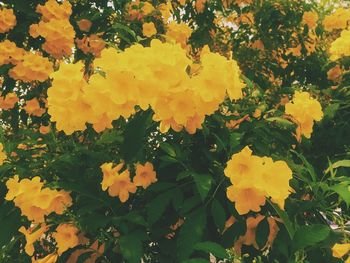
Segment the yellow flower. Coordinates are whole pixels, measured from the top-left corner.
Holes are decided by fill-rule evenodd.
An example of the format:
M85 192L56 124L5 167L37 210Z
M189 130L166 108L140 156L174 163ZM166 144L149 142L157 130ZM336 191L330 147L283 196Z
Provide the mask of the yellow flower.
M42 134L48 134L51 130L51 129L50 125L46 126L42 125L41 127L40 125L39 132Z
M350 243L345 243L347 244L336 244L332 247L333 257L340 258L341 258L345 255L350 251Z
M150 3L148 2L144 2L141 11L142 9L142 11L144 15L148 15L154 11L155 10L154 6Z
M118 196L121 202L123 203L127 201L129 197L129 193L136 193L136 185L130 181L130 173L127 169L120 173L118 172L123 168L124 164L122 163L113 168L112 169L113 163L106 163L100 166L103 173L102 188L103 191L108 190L109 195L113 197Z
M316 27L318 19L318 14L316 12L312 11L305 11L302 18L302 23L308 25L309 30L310 29L314 29Z
M72 7L69 1L63 1L60 5L57 1L53 0L47 0L45 4L46 5L38 5L35 11L41 14L42 14L43 18L45 21L54 20L58 20L69 19L70 16L72 12Z
M202 13L204 11L206 3L207 3L207 0L196 0L195 3L195 8L197 12L198 13Z
M343 30L341 33L340 37L335 40L335 41L331 43L331 48L330 46L329 52L331 56L330 59L332 60L336 60L342 57L343 56L350 56L350 30Z
M172 21L168 24L168 28L166 34L167 38L170 40L180 44L183 48L185 48L188 40L192 33L192 30L187 24L183 23L178 23L174 21Z
M265 198L270 198L273 202L278 204L284 210L284 201L289 196L290 192L289 180L292 178L292 171L284 161L278 161L274 162L271 158L265 157L260 157L253 155L249 147L245 147L241 152L233 155L231 159L227 162L227 166L224 170L224 174L230 179L232 185L227 188L227 196L229 200L235 203L235 207L239 214L245 214L251 211L258 212L265 203Z
M252 178L256 177L257 171L261 171L262 167L262 164L259 157L252 155L252 152L248 146L247 146L238 153L233 155L231 159L227 163L227 165L224 171L225 174L230 180L233 185L241 187L246 187L252 185Z
M88 32L90 29L92 25L92 22L90 20L86 19L82 19L78 21L77 24L78 26L81 31Z
M41 36L45 39L45 43L42 46L43 49L57 59L60 59L66 56L71 56L74 45L74 41L75 33L74 29L70 23L69 19L72 12L72 8L69 1L64 1L60 4L54 0L49 0L43 5L38 5L36 11L42 15L42 20L37 24L31 25L29 31L30 35L34 38Z
M83 91L87 84L85 80L83 80L83 63L67 64L63 62L60 66L59 70L50 75L53 78L52 85L47 91L48 97L48 112L51 116L51 121L56 123L57 130L63 130L67 135L71 134L75 131L86 129L86 123L90 115L91 117L90 106L85 101L83 97ZM70 76L68 80L66 76Z
M48 229L48 227L44 224L39 226L41 227L38 230L36 225L27 229L24 226L20 227L19 232L20 232L24 235L25 235L26 240L25 251L29 256L32 256L34 253L34 242L38 241L42 236Z
M0 165L2 165L7 158L6 151L5 153L3 145L4 144L0 143Z
M78 48L83 51L84 54L86 54L90 53L96 57L100 57L101 53L101 52L105 47L105 43L102 38L95 34L93 34L89 36L90 37L85 36L81 39L76 39L76 43Z
M142 31L144 36L149 37L151 37L157 33L157 31L153 22L148 22L150 23L144 23L143 26L143 31Z
M149 162L147 162L143 165L139 164L136 164L136 174L134 178L133 179L134 184L137 186L141 186L145 189L151 184L156 182L157 180L156 176L156 172L154 171L153 164Z
M12 9L2 8L0 10L0 33L5 33L13 29L16 24L16 18Z
M58 249L57 251L58 255L60 255L64 252L70 248L73 248L79 244L79 240L77 235L79 231L75 226L68 224L60 224L56 229L56 230L52 235L52 237L56 240Z
M46 111L46 109L40 107L40 105L38 99L34 98L33 99L26 101L26 104L24 108L29 115L31 115L39 117L43 115Z
M328 70L327 74L327 78L332 81L335 82L339 82L341 78L342 74L342 70L340 66L338 65L335 66L329 70Z
M16 63L15 67L11 68L9 71L9 76L16 80L20 80L24 82L30 82L36 80L42 82L48 79L49 75L53 72L53 64L46 58L36 53L27 52L23 57L21 61Z
M104 191L108 189L112 184L113 186L115 174L117 173L123 168L124 164L125 163L121 163L116 166L117 167L111 168L113 167L113 163L105 163L100 166L100 167L103 173L103 179L101 184L102 186L102 190Z
M4 97L0 97L0 108L6 110L12 109L19 100L16 93L9 93Z
M350 20L350 9L338 8L335 12L325 17L324 22L323 20L323 25L326 31L331 31L337 29L343 29L347 28L348 23Z
M24 54L26 53L24 49L20 48L17 47L15 43L8 40L4 40L3 42L0 42L0 65L7 64L11 63L11 64L15 65L22 60Z
M172 14L173 9L172 6L171 1L168 0L166 3L163 3L158 6L158 10L161 12L162 16L164 22L167 22L171 16Z
M301 132L306 138L310 138L312 133L314 121L319 121L323 118L323 114L321 104L317 100L312 98L308 92L300 92L296 91L294 95L293 100L285 105L285 113L291 115L296 121L301 130Z
M72 205L72 200L68 192L66 192L63 190L58 191L47 188L43 188L43 183L38 176L30 180L26 178L20 181L18 175L15 175L14 178L10 178L6 183L8 189L8 193L4 198L9 201L13 200L15 205L20 208L22 215L26 216L28 219L36 223L44 222L44 217L54 212L58 214L62 214L66 208Z
M258 212L262 209L259 207L265 205L265 198L264 193L254 188L238 188L238 189L233 185L227 188L227 196L229 200L235 203L235 207L238 213L241 215L247 214L250 211Z

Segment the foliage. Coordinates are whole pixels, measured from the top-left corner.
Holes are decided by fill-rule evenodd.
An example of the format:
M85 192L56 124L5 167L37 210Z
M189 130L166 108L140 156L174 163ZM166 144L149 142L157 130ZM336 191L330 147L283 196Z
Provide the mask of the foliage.
M142 262L211 262L215 259L227 262L349 262L350 179L348 175L350 166L350 138L348 134L350 113L349 34L350 10L342 1L246 0L201 0L153 1L33 0L0 0L0 79L1 83L0 172L0 262Z

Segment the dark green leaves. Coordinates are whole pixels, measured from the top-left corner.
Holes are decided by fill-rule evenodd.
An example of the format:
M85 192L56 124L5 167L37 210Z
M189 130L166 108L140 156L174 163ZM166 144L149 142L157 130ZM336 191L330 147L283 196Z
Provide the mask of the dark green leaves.
M140 112L132 119L127 123L124 134L124 141L121 147L121 152L125 160L126 161L130 161L136 158L137 154L143 149L146 142L146 131L151 120L152 112L153 111L149 110L144 112Z
M224 227L226 219L226 216L224 208L218 200L214 199L212 202L211 209L211 214L213 218L215 224L220 231L222 231Z
M198 191L203 201L206 198L211 188L212 184L212 177L208 174L201 174L193 173L192 175Z
M320 242L324 240L328 237L330 233L330 229L329 226L318 224L314 224L316 225L303 226L297 230L293 239L293 245L295 249L301 249L306 247L315 245Z
M156 222L161 217L165 210L167 206L170 202L172 198L172 191L166 191L166 192L159 194L156 198L149 202L147 206L148 220L149 224L152 224Z
M268 222L266 218L260 222L257 227L256 232L256 241L258 245L259 248L263 248L265 245L267 241L270 230Z
M129 263L137 263L141 262L141 258L143 257L143 248L142 241L138 235L130 234L131 235L126 235L122 236L119 240L120 249L123 256Z
M177 242L177 252L178 258L180 262L185 259L189 257L193 251L196 244L201 240L206 224L206 213L203 207L195 211L186 218L184 225L180 229L179 236Z

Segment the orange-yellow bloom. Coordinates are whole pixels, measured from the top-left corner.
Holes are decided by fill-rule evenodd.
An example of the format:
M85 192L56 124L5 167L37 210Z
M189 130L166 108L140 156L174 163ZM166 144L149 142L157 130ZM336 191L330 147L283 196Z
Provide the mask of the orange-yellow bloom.
M144 23L143 26L143 31L142 31L144 36L149 37L151 37L157 33L157 28L156 30L154 23L152 22L148 22L150 23Z
M350 243L346 243L344 244L335 244L332 248L333 257L340 258L341 258L345 255L350 251Z
M122 203L126 202L129 198L129 193L136 193L136 185L130 181L130 173L128 169L127 169L120 173L119 172L125 164L122 163L113 168L113 163L106 163L100 166L103 173L102 188L104 191L108 188L109 195L113 197L118 196Z
M296 121L301 130L301 132L306 138L310 138L313 130L314 121L319 121L323 118L323 114L321 105L316 99L312 98L308 92L302 92L296 91L294 95L293 100L285 105L285 113L291 115Z
M56 230L52 235L52 237L56 240L58 249L57 251L58 255L60 255L64 252L70 248L73 248L79 244L78 234L79 230L74 226L69 224L60 224L56 229Z
M14 14L13 9L1 8L0 11L0 33L5 33L13 29L16 24L16 18Z
M157 180L156 176L156 172L154 171L153 164L149 162L147 162L143 165L139 164L136 164L136 174L134 178L133 179L134 184L137 186L141 186L145 189L151 184L156 182Z
M34 226L27 229L24 226L20 227L19 232L20 232L24 235L25 235L26 240L25 251L29 256L32 256L34 253L34 242L38 241L47 230L49 228L45 225L41 225L39 229L37 229L37 226Z

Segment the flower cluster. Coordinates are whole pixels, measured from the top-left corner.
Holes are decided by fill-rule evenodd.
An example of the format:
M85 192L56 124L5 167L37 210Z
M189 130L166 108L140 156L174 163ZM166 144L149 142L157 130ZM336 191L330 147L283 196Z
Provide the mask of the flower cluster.
M348 24L348 23L350 20L350 9L338 8L335 12L325 17L323 21L323 25L326 31L331 31L337 29L343 29L347 28Z
M129 198L129 193L136 193L136 186L141 186L145 189L151 184L157 181L156 177L156 173L153 168L152 164L147 161L144 165L136 164L136 174L133 179L133 182L131 182L130 175L130 171L127 169L120 171L124 168L124 163L119 164L114 167L114 163L105 163L101 165L101 169L103 173L103 179L101 184L102 186L102 190L104 191L108 190L109 195L113 197L118 196L121 202L126 202Z
M72 12L70 3L67 1L65 1L61 4L57 3L56 0L48 0L44 6L38 4L37 12L42 14L42 20L38 24L34 24L30 26L29 32L32 37L36 38L40 36L45 37L45 42L42 47L46 52L50 54L55 58L60 59L65 56L70 56L72 53L74 45L75 32L72 26L69 21L69 18Z
M101 53L101 52L105 47L105 43L102 38L95 34L93 34L89 36L85 36L81 39L76 39L76 43L78 48L85 54L91 53L94 57L100 57Z
M293 100L285 105L285 113L292 116L296 122L298 126L297 135L301 134L305 136L306 138L310 138L313 130L314 121L319 121L323 118L323 114L321 104L317 100L312 98L308 92L300 92L296 91L294 95Z
M4 97L0 96L0 109L5 110L7 110L12 109L19 100L16 93L9 93Z
M56 230L52 235L55 240L56 240L58 249L57 251L58 255L60 255L67 250L76 246L79 244L79 240L77 235L79 231L74 225L63 223L65 224L60 224L56 229Z
M192 29L186 24L182 22L183 23L176 23L174 20L167 25L167 29L166 36L169 41L173 41L181 45L183 49L184 48L185 48L187 44L187 42L192 33Z
M22 58L25 53L26 52L22 49L17 47L15 43L8 40L4 40L3 42L0 42L0 66L6 64L12 64L14 65L18 63Z
M89 84L82 80L79 64L73 65L62 64L59 70L53 74L53 83L48 92L49 113L56 122L59 130L63 130L68 134L78 130L84 130L85 122L93 124L94 129L99 132L107 128L112 128L112 121L121 117L127 118L135 112L135 106L139 106L145 111L150 105L155 113L153 119L160 122L160 132L166 132L171 128L176 131L180 131L184 128L191 134L195 133L196 129L200 129L206 115L213 114L228 93L231 100L241 98L243 85L240 79L240 71L236 62L205 49L202 53L200 65L195 65L186 55L186 51L178 45L169 43L163 43L158 40L153 40L150 47L135 45L120 53L113 49L104 49L100 57L93 63L99 71L104 73L91 75ZM191 65L200 69L191 75L186 72ZM67 111L79 113L67 118ZM65 79L67 75L72 76L69 80ZM219 79L215 78L220 75Z
M51 116L51 121L57 122L57 130L64 130L66 134L70 134L78 130L85 130L86 116L89 112L89 105L86 104L83 99L83 90L87 84L83 79L81 69L82 71L83 63L71 64L61 63L59 71L54 72L51 76L53 78L52 87L48 91L48 112Z
M0 10L0 33L5 33L9 31L15 27L16 23L16 17L12 9L3 8L1 9Z
M317 13L313 11L305 11L302 18L302 23L307 25L309 29L313 29L316 28L318 19L319 18Z
M7 201L13 200L15 205L21 209L22 215L26 216L29 220L38 223L44 222L44 217L54 212L57 214L63 214L66 208L72 205L72 200L68 192L61 190L53 190L49 188L44 188L40 178L41 177L35 177L30 180L26 178L21 180L20 181L18 175L13 176L15 177L9 179L6 183L7 189L8 187L8 192L5 198Z
M331 60L336 60L342 57L343 56L350 56L350 30L343 30L341 33L340 37L338 38L333 42L332 43L329 51L331 56Z
M24 108L28 115L31 115L39 117L43 115L46 111L46 109L41 107L40 106L39 100L37 98L33 98L33 99L26 101L26 104Z
M238 213L242 215L247 213L250 211L258 212L265 203L265 199L270 197L272 202L277 203L283 210L285 199L289 196L290 192L289 180L292 178L292 171L284 161L273 161L272 158L266 157L261 157L253 155L251 151L247 145L241 152L233 155L231 159L227 162L227 166L224 171L225 175L230 179L232 185L227 188L227 196L229 200L235 203L235 207Z
M16 80L20 80L24 82L29 82L37 80L37 81L44 82L53 71L53 65L47 58L40 55L36 53L26 52L20 61L16 63L15 67L14 67L9 70L9 76Z
M16 80L20 80L24 82L29 82L37 80L41 82L45 81L53 70L53 64L46 58L37 53L34 53L30 51L25 51L24 49L16 47L16 44L8 40L4 40L6 41L0 42L0 66L4 64L11 64L16 65L9 70L9 76Z

